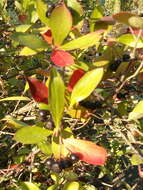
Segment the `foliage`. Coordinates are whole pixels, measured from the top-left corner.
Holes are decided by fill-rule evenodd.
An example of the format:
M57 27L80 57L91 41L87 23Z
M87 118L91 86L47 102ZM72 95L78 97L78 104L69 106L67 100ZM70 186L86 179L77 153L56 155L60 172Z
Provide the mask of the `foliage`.
M143 81L143 19L141 13L142 1L123 1L117 0L107 1L101 0L97 1L91 0L86 1L68 0L63 1L37 0L1 0L0 5L0 74L0 104L0 150L1 154L0 161L0 190L18 190L79 190L142 189L143 166L143 152L142 148L143 138L143 102L142 98Z

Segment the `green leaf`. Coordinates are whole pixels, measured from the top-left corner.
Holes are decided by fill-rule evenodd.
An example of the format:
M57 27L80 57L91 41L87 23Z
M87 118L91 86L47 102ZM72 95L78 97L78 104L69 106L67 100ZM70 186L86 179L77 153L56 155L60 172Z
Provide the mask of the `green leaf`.
M50 110L50 105L49 104L39 103L38 105L40 110Z
M40 51L44 50L48 48L48 44L43 40L41 39L36 35L32 34L28 34L19 32L20 33L16 33L12 35L12 38L17 41L22 45L27 46L27 47L32 49L33 50Z
M41 0L37 0L36 3L36 7L38 15L40 19L45 25L49 25L49 18L46 17L47 7L47 5Z
M143 159L140 155L134 154L133 154L131 158L131 163L132 165L136 165L143 164Z
M83 190L99 190L93 186L94 185L87 184L83 186Z
M52 33L53 38L54 40L54 44L56 45L60 45L67 36L71 29L72 25L72 18L71 14L68 9L67 9L65 5L59 5L61 6L57 6L52 12L51 15L50 20L49 22Z
M64 185L63 190L79 190L80 186L80 184L78 182L74 181L72 182L68 182Z
M129 115L128 119L130 120L134 120L139 119L143 117L143 101L140 101L135 107L132 112L129 113Z
M45 140L46 140L47 137L52 134L52 131L42 128L35 126L27 126L29 127L24 127L18 130L15 135L14 138L15 140L24 144L36 144Z
M31 0L22 0L22 5L25 12L27 10L25 9L29 9L28 8L31 3Z
M104 73L103 68L98 68L93 70L92 70L86 73L76 84L73 89L71 96L71 100L70 107L71 107L76 103L83 100L84 99L88 97L91 93L97 86L100 82L102 78Z
M78 23L80 20L81 22L81 16L83 15L83 11L82 7L78 1L76 0L67 0L67 5L70 9L70 11L72 15L73 21L73 25L79 24Z
M77 12L80 16L83 14L83 10L80 4L77 0L67 0L67 6L71 8Z
M69 152L65 147L64 145L59 143L60 141L59 137L55 137L55 135L52 140L52 152L54 156L55 159L59 159L63 157L65 158L68 154Z
M90 31L93 32L94 30L94 28L96 20L101 18L102 16L103 18L103 10L101 6L96 6L98 7L95 7L90 17L90 23L91 21L90 26Z
M58 184L60 177L57 173L52 173L51 175L51 179L57 184Z
M62 79L60 75L57 71L57 70L53 68L51 71L50 75L49 88L49 99L50 109L54 123L57 128L60 127L60 123L63 115L65 99L64 100L65 87Z
M131 26L132 27L140 29L143 29L143 18L138 16L133 16L131 17L130 17L128 21Z
M52 154L51 143L50 143L46 141L41 141L43 142L40 142L37 144L39 148L41 151L42 152L47 155L51 155Z
M20 186L20 190L40 190L34 183L28 182L22 182Z
M7 122L8 127L9 125L16 128L19 128L28 126L29 125L21 121L15 119L10 116L7 116L1 120L6 120Z
M101 56L100 56L96 58L94 63L92 64L97 67L101 67L106 65L110 62L109 61L108 59Z
M124 71L125 73L130 63L128 62L122 62L118 67L116 71L115 76L118 76L124 73Z
M23 101L30 101L32 100L27 97L19 96L12 96L14 97L9 97L1 99L0 100L1 101L11 101L15 100L20 101L18 100Z
M123 34L125 35L121 35L121 36L117 38L117 41L121 43L130 47L133 47L134 48L136 44L136 38L135 40L132 34ZM143 48L143 39L142 37L139 41L138 39L137 47L135 48Z
M32 25L27 25L29 24L25 25L27 24L23 25L20 25L15 28L16 32L23 32L23 33L27 31L31 26Z
M26 47L22 48L22 49L19 54L21 56L29 56L37 54L37 51L35 51L27 47Z
M88 34L73 40L59 47L60 49L65 50L72 50L80 48L78 49L84 49L92 46L98 43L101 38L101 34L100 34L96 32L93 32Z
M67 172L64 173L64 178L68 181L74 181L78 180L78 174L75 173L71 171Z

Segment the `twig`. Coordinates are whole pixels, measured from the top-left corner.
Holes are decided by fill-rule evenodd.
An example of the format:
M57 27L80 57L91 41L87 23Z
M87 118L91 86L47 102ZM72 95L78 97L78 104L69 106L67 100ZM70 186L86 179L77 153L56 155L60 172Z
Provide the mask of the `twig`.
M143 60L137 69L134 74L125 79L122 84L121 84L119 88L117 88L116 93L118 93L126 83L127 82L129 81L136 76L137 76L140 71L143 67Z
M135 154L138 154L142 159L143 155L141 155L141 153L136 149L135 148L126 137L123 132L119 129L117 128L115 129L113 128L114 131L119 133L129 147L133 150Z
M6 135L10 135L14 136L14 133L7 132L1 131L0 132L0 136L1 134Z

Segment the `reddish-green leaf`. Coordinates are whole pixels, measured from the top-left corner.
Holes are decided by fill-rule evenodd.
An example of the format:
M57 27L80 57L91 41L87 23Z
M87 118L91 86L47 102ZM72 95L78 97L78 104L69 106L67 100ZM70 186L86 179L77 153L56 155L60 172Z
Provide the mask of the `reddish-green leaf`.
M69 53L63 50L54 50L51 55L51 59L54 63L56 65L63 67L68 66L74 64L74 60L72 55Z
M65 5L62 5L58 6L53 10L51 14L50 21L49 21L52 33L53 38L54 40L54 44L56 45L60 45L67 36L71 29L72 25L72 18L71 14L68 9L67 9Z
M49 28L46 32L42 32L41 34L42 36L45 40L46 42L47 40L48 44L52 44L52 39L53 41L52 36L52 34L50 29Z
M81 160L90 164L97 165L103 165L105 162L107 157L107 153L105 149L104 148L93 143L89 141L85 140L76 139L70 138L66 138L68 139L63 139L64 144L67 149L71 152L78 155L80 159Z
M129 25L130 25L128 21L130 17L135 16L133 13L129 12L120 12L115 14L114 13L113 17L116 21Z
M104 70L103 72L103 68L99 68L92 70L86 73L76 84L73 89L71 96L71 100L70 107L71 107L76 103L88 97L91 93L97 86L101 80L103 76Z
M102 22L108 25L114 25L115 23L115 21L113 17L111 16L106 16L102 17L100 20L99 18L99 22ZM98 24L98 21L97 22Z
M60 124L62 117L64 109L64 105L65 101L64 99L65 87L62 79L60 75L57 71L57 70L53 68L51 71L50 75L49 88L49 99L50 109L54 123L57 128L60 127Z
M28 77L25 79L27 79L30 89L31 93L33 98L36 102L43 103L47 104L48 102L48 89L46 85L42 82L35 78L32 78Z
M84 49L92 46L98 43L101 38L101 33L103 33L103 29L102 31L98 33L99 32L93 32L78 38L71 41L59 47L60 49L67 50L72 50L80 48L78 49Z
M81 69L78 69L74 71L69 81L68 87L68 91L71 92L73 88L78 81L85 73L86 72Z

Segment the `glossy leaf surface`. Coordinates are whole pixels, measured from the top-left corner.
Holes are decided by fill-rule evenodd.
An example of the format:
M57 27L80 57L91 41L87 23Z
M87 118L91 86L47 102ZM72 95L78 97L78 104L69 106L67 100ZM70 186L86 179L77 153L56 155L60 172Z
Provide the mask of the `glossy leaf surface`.
M34 183L28 182L22 182L20 186L20 190L40 190Z
M99 146L98 146L90 141L77 139L69 138L65 139L63 139L64 144L69 151L78 155L80 159L81 160L90 164L97 165L104 165L105 162L107 157L107 153L105 149L103 147Z
M48 89L46 85L42 82L35 78L32 78L28 77L25 79L27 79L30 89L33 99L37 102L43 103L47 104L48 102Z
M74 64L74 60L72 55L69 53L65 51L61 50L54 50L51 55L51 59L54 63L54 64L59 66L62 67L68 66Z
M69 81L68 87L68 91L71 92L72 92L72 90L75 85L78 81L85 73L86 72L81 69L78 69L74 71Z
M101 37L101 34L99 33L95 32L90 33L88 34L73 40L61 46L60 49L67 50L82 49L84 49L92 46L96 44L100 41ZM100 32L102 33L104 31Z
M24 25L18 25L15 30L17 31L15 32L25 32L32 26L27 24L26 26L26 24Z
M46 49L48 48L48 44L43 40L38 37L37 35L31 34L22 33L18 32L20 33L15 33L12 37L13 39L17 41L22 45L26 46L32 49L37 51L41 51Z
M54 40L54 44L56 45L60 45L67 36L71 29L72 25L72 18L71 14L68 9L67 9L65 5L59 5L61 6L57 6L52 12L50 17L50 21L49 22L52 33L52 35Z
M29 56L37 54L37 51L34 50L30 48L26 47L22 48L19 54L21 56Z
M71 96L71 101L70 105L71 107L76 103L88 97L91 93L97 86L100 82L103 76L104 70L103 72L103 68L99 68L92 70L86 73L76 84L73 89Z
M130 47L135 47L136 43L136 39L134 39L133 35L129 34L123 34L125 35L121 35L121 36L117 38L117 41L125 45L128 45ZM143 40L138 40L137 47L135 48L143 48Z
M53 68L51 71L50 75L49 88L49 99L50 109L54 123L57 128L60 127L60 124L62 117L64 109L64 105L65 101L64 96L65 91L65 87L62 79L60 75L57 71L57 70Z
M45 25L49 25L49 20L46 16L47 9L47 5L41 0L36 0L36 7L38 15L40 19Z
M53 133L49 130L35 126L27 126L29 127L24 127L18 130L15 134L14 138L15 140L24 144L36 144L45 140L46 140L47 137Z
M63 190L79 190L80 186L80 184L78 182L74 181L72 182L68 182L64 185Z

